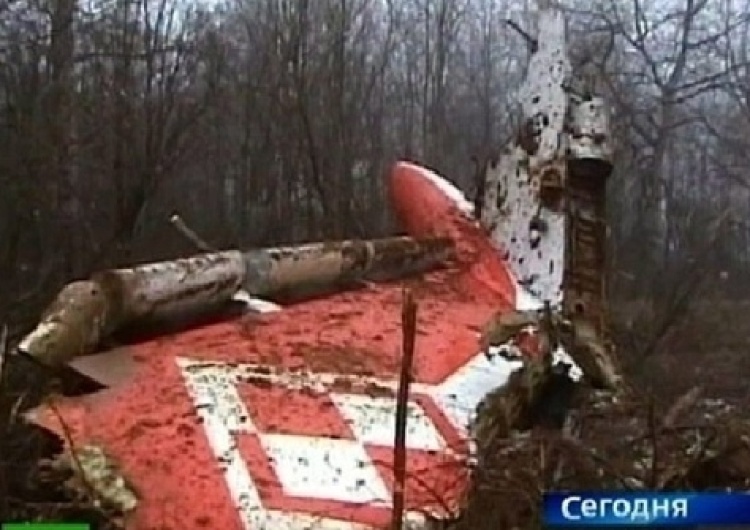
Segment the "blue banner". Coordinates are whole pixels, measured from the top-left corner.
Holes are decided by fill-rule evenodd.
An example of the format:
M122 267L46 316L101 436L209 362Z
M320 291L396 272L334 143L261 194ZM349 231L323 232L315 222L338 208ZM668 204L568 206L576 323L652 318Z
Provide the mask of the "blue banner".
M647 527L674 527L700 525L735 525L750 524L750 493L680 493L634 492L588 492L554 493L544 494L544 525L551 528L620 527L642 526Z

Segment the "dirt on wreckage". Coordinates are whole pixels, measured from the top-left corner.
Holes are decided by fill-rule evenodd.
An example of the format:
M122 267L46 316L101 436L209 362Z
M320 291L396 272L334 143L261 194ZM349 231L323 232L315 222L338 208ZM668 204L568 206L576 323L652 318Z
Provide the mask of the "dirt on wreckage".
M548 381L535 379L534 359L526 359L523 374L489 395L479 407L474 431L477 451L471 460L471 479L458 514L438 528L456 530L539 529L542 492L553 490L639 490L643 489L690 490L748 489L750 478L750 421L744 384L736 396L721 393L748 371L740 354L747 346L748 329L734 328L731 335L723 328L692 325L690 338L695 348L695 334L711 338L703 358L674 354L662 361L678 360L664 371L661 387L673 380L697 382L695 367L703 369L700 379L707 387L703 393L689 386L657 399L640 378L632 377L615 392L557 385L553 373ZM55 416L55 397L92 395L104 387L67 368L51 370L21 355L3 355L0 386L0 520L82 521L102 530L128 527L119 506L133 503L127 478L109 476L106 457L90 449L83 458L61 458L65 445L71 445L64 428L59 435L23 421L23 412L42 406ZM203 337L206 344L215 347L237 340L236 336L295 349L302 327L308 336L329 334L330 347L293 351L289 354L310 368L364 371L373 353L330 338L348 330L352 307L360 308L363 300L354 292L338 296L337 301L284 310L279 318L287 323L279 334L270 338L261 318L243 317L227 337L218 335L231 328L219 325ZM430 276L404 282L424 303L425 312L441 298L453 313L434 310L426 327L443 331L460 319L460 302L466 305L467 291L458 279L443 276L441 281L429 281ZM372 307L399 306L401 286L397 289L366 287ZM397 310L377 321L398 336ZM127 336L133 345L165 330L161 329ZM91 484L92 474L109 484L115 495L102 495L103 488ZM379 352L398 350L382 346L383 336L357 337L368 344L380 343ZM342 347L347 347L347 366L331 367L332 358L340 360ZM227 320L225 315L193 323L191 327ZM729 308L735 323L747 312ZM732 348L731 356L718 356L718 348ZM273 365L283 360L269 357L258 360ZM720 307L712 305L707 313L716 317ZM93 472L81 481L81 467ZM141 498L150 495L147 490L137 492ZM717 318L725 327L730 318ZM456 271L448 270L437 274L450 275ZM678 344L671 351L684 352ZM265 347L266 354L279 349Z
M580 388L574 399L568 421L563 429L541 423L527 430L505 430L505 390L488 397L480 411L477 446L480 450L473 461L472 480L463 502L463 511L442 528L457 530L529 529L541 527L541 493L551 490L637 490L641 489L688 490L750 489L750 421L747 417L747 396L736 393L723 399L705 397L698 386L659 400L630 388L617 394ZM120 513L74 477L76 462L59 463L65 441L48 431L21 421L23 411L50 401L50 396L77 396L97 391L101 387L71 370L53 374L22 356L5 356L0 397L2 418L0 442L0 519L7 521L88 521L95 528L108 530L127 527Z
M474 429L477 451L471 460L471 478L458 514L437 528L456 530L532 529L541 527L541 493L552 490L630 490L649 489L682 490L748 489L750 477L750 419L745 415L747 400L723 401L705 397L721 395L713 389L703 395L690 387L658 400L634 377L615 392L559 385L554 373L540 372L549 379L537 379L537 360L527 358L521 375L487 396L478 409ZM104 388L71 369L49 369L21 355L6 355L0 374L0 520L85 521L100 529L128 528L120 507L133 503L128 477L110 476L105 456L89 449L84 458L61 458L65 446L72 445L65 429L58 435L23 421L23 412L41 406L54 416L57 397L90 395ZM331 347L289 353L308 367L332 368L331 359L341 359L340 348L351 343L331 338L348 332L354 308L363 313L362 298L353 292L339 295L336 300L290 306L278 318L285 323L271 337L261 318L245 317L233 326L219 324L202 336L205 344L216 349L238 340L237 335L268 354L283 345L292 350L299 342L302 328L309 337L327 334ZM476 306L482 302L468 296L460 280L427 276L404 282L424 303L423 309L434 318L419 321L432 331L418 340L429 340L461 320L462 304ZM397 314L402 289L366 287L370 306L396 308L377 321L398 336ZM707 372L723 371L721 387L726 387L728 374L738 378L747 369L727 370L730 360L717 358L715 340L709 360L676 355L678 368L701 366ZM339 370L365 370L372 357L365 349L349 350L347 364ZM732 337L743 340L734 347L733 363L742 362L736 352L744 350L748 329L735 329ZM398 351L381 342L395 337L356 337L369 344L378 343L380 353ZM115 493L104 496L102 486L91 484L94 474ZM690 374L671 369L669 378L690 381ZM128 338L134 345L150 337L142 332ZM195 526L211 527L210 520L195 519ZM727 338L713 329L701 336ZM188 331L182 340L185 344L197 338ZM430 305L449 307L451 312L434 310ZM274 365L282 360L269 358L258 360ZM157 492L136 491L141 498ZM202 323L193 321L191 327L198 329ZM451 269L436 275L456 274Z
M631 393L617 397L591 391L581 399L580 407L571 414L573 429L554 430L541 427L489 440L478 458L462 514L455 526L456 530L513 529L541 528L541 496L544 491L593 490L628 490L705 491L747 490L750 485L750 422L739 417L738 409L718 399L694 400L695 392L686 394L670 407L660 407ZM492 414L488 412L485 421L493 422Z

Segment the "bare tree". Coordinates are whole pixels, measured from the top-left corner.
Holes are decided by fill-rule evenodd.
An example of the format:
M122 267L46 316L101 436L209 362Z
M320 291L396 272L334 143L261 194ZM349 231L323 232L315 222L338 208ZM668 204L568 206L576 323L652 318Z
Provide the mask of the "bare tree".
M535 3L504 0L305 0L240 0L210 7L164 0L71 1L19 0L0 9L0 187L0 274L15 298L31 302L35 294L104 264L162 257L183 251L165 220L176 209L215 244L270 244L315 238L381 234L391 229L383 200L382 173L393 159L404 156L436 168L470 192L476 194L472 158L481 167L515 130L516 89L525 67L529 44L517 28L530 32ZM611 195L613 265L623 294L652 297L699 248L698 231L718 208L747 213L750 197L737 191L747 184L747 7L720 0L571 2L567 4L576 68L588 81L574 90L601 90L616 109L617 160ZM717 252L728 271L741 271L747 262L748 228L736 223L724 231Z

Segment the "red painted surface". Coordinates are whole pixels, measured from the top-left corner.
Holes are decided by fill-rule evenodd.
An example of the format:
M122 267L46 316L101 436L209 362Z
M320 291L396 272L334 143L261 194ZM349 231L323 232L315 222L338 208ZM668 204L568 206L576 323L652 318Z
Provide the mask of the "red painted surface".
M456 243L461 268L467 271L464 281L468 280L476 284L472 290L491 290L511 306L515 305L516 290L511 274L501 258L502 253L489 238L486 232L475 220L464 213L435 186L421 175L424 169L411 163L401 162L395 165L389 180L389 188L392 207L403 226L410 235L417 237L436 235L451 237Z
M76 444L100 443L117 461L140 495L140 503L129 525L136 530L196 528L240 529L240 520L175 361L177 357L238 363L257 363L280 368L397 378L401 336L400 323L402 284L388 284L289 306L280 312L201 327L132 347L132 354L138 366L136 375L127 383L92 396L63 401L57 406ZM419 303L415 380L424 383L439 383L477 353L477 331L500 308L511 308L516 294L510 276L482 231L436 188L419 176L417 167L399 163L390 177L390 192L394 208L410 234L447 233L454 237L462 254L458 266L404 282L411 287ZM268 432L350 437L349 429L333 411L326 396L281 389L239 385L238 391L259 430ZM237 443L259 485L265 503L272 508L347 517L380 527L386 526L390 517L386 508L287 497L253 436L239 435ZM440 455L411 451L408 459L410 475L407 502L413 509L442 503L455 504L466 478L460 461ZM466 450L461 439L428 396L414 397L454 449ZM386 484L391 481L392 450L367 446L367 452L381 470ZM443 498L435 500L436 489Z

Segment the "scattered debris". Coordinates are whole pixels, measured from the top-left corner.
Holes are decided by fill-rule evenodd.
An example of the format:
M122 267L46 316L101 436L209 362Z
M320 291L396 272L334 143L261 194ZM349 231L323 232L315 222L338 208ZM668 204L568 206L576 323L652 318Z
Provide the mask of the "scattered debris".
M454 530L539 529L541 494L550 490L589 489L657 489L702 490L750 487L750 422L724 402L701 399L701 388L693 388L667 407L655 403L624 382L607 337L606 315L604 194L612 157L607 109L600 98L571 94L563 13L548 6L540 11L540 30L544 38L534 39L511 20L507 23L528 42L532 57L522 100L524 123L505 155L487 166L482 221L502 250L519 286L515 311L502 310L484 326L478 343L487 356L500 355L521 363L508 379L481 400L470 430L475 445L471 478L457 519L445 523ZM176 213L170 222L205 255L105 272L66 286L18 348L42 368L58 368L96 349L103 339L126 323L198 307L202 309L239 299L258 312L277 312L281 306L254 296L272 296L286 291L395 277L436 267L455 254L450 239L392 238L368 241L349 241L247 251L219 251L195 234ZM63 485L66 506L85 506L89 514L106 517L112 527L118 527L140 502L135 490L119 472L117 464L97 445L74 446L68 435L64 451L49 451L39 463L35 478L41 484ZM405 513L408 396L416 330L416 305L409 290L403 302L403 355L394 428L392 528L424 528L424 521L404 521L414 514ZM364 377L296 371L275 372L264 363L236 378L266 389L285 377L284 391L307 389L312 395L334 385L353 393L357 384L369 388L361 395L386 397L395 389ZM249 421L230 375L208 374L193 386L210 395L221 386L226 402L201 404L202 409L222 407L235 431L246 429ZM410 166L450 200L450 209L471 220L471 229L484 241L471 205L455 187L432 172ZM215 443L234 455L230 430ZM237 495L241 515L256 511L242 495ZM0 391L4 373L4 333L0 335ZM205 370L206 364L181 364L183 374ZM263 521L279 515L266 509ZM190 420L180 425L192 435ZM244 370L234 362L232 375Z
M111 510L124 515L132 511L136 508L138 501L136 494L123 476L117 471L117 466L111 458L107 456L102 448L90 444L79 448L71 448L50 463L50 469L58 471L71 471L71 476L66 482L66 486L78 498L91 498L95 506Z
M492 347L512 349L523 340L522 335L535 335L535 344L530 345L527 340L524 346L525 350L533 349L537 355L544 354L554 354L558 345L580 367L588 381L596 388L617 389L621 383L616 363L612 354L586 321L570 322L557 313L547 315L543 312L514 311L510 312L500 312L488 322L480 336L480 346L483 351L489 351Z
M479 405L471 430L476 446L471 482L455 530L541 529L541 496L544 491L628 489L747 489L750 477L750 421L739 420L737 412L700 399L700 388L691 389L668 407L658 406L624 382L608 338L605 257L605 186L612 169L609 118L604 102L591 94L581 97L568 91L570 67L565 48L565 23L561 12L548 4L539 14L540 39L533 39L515 23L510 25L528 41L532 53L527 80L520 92L524 121L516 137L497 162L487 165L482 221L502 250L519 283L541 303L527 311L501 312L482 329L480 343L483 351L522 360L521 368L512 373L507 383L490 392Z
M516 429L501 436L501 430L491 428L496 419L506 414L507 406L499 395L486 401L479 415L487 424L476 432L480 457L472 472L472 481L460 519L455 523L454 530L493 530L497 528L541 529L540 510L542 493L546 491L640 489L657 489L678 491L745 490L750 486L750 420L739 420L740 411L709 400L697 401L670 427L649 421L654 417L660 417L675 406L655 409L648 399L629 392L621 394L588 390L578 395L576 409L572 414L576 432L575 437L563 430L538 425L529 430Z

